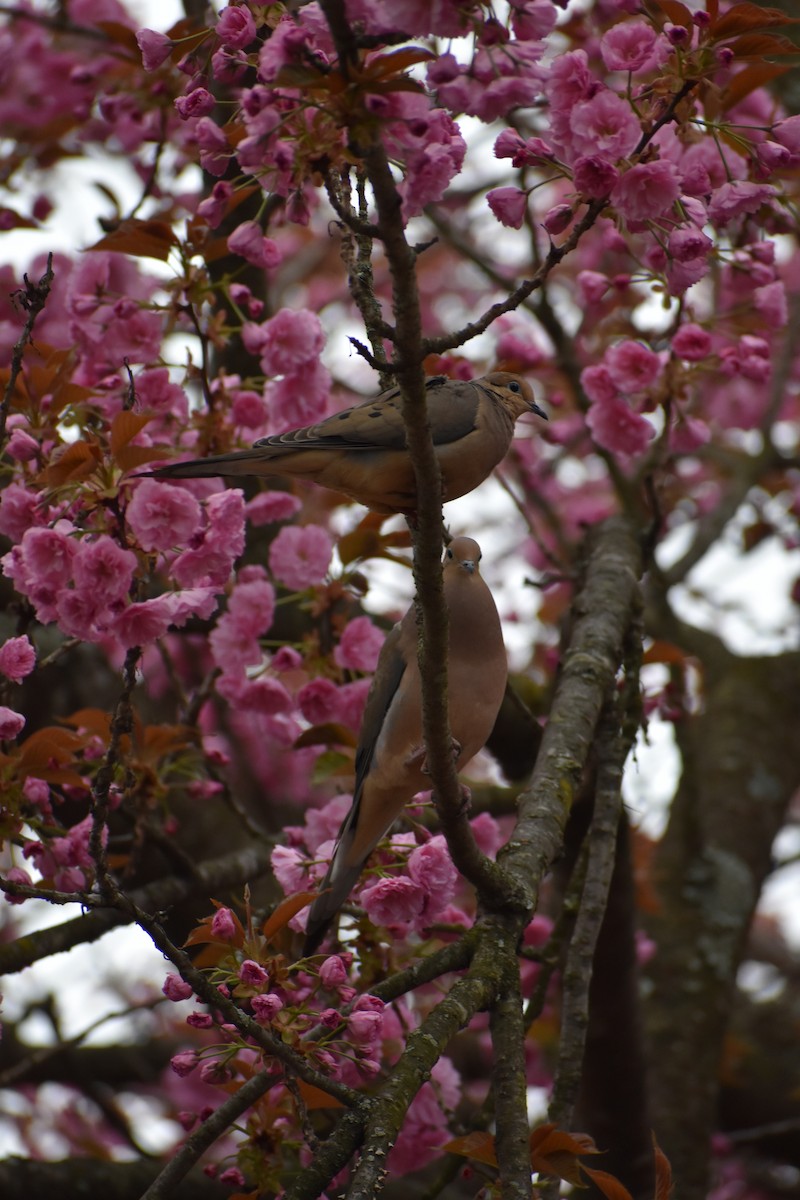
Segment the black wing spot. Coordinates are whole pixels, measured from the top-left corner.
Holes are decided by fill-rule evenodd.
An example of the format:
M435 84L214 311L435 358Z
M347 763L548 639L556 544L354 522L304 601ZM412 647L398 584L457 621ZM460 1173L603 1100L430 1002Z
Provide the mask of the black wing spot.
M341 420L347 420L350 414L347 410L338 414L338 418L341 422Z
M370 418L374 418L381 417L382 414L380 410L376 409L372 410L368 414Z

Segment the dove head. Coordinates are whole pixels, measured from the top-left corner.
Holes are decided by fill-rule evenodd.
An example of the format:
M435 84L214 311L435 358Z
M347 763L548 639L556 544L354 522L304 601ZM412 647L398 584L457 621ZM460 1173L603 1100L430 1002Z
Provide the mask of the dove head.
M481 556L481 551L477 542L470 538L461 536L454 539L446 549L444 561L445 570L461 571L470 576L475 573L479 574L479 564Z
M527 380L515 374L508 372L497 371L486 376L485 380L496 392L500 402L515 422L523 413L532 412L546 420L548 419L547 414L536 402L533 390Z

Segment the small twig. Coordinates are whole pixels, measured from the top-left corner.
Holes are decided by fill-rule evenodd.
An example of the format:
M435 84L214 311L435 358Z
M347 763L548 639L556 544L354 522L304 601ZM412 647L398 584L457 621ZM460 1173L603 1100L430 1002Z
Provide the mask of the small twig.
M31 283L27 274L23 275L24 288L13 294L19 304L28 314L21 334L13 348L9 376L0 405L0 448L5 440L7 419L26 347L31 340L35 322L44 308L50 292L54 277L52 251L47 258L46 270L37 283Z
M110 790L116 769L120 762L121 739L125 736L131 736L133 728L133 712L131 698L136 682L136 670L141 654L140 647L130 647L126 654L123 670L123 689L117 702L111 722L109 743L103 763L96 776L92 790L92 827L89 842L89 852L95 865L97 884L102 895L113 895L116 889L109 874L104 842L104 832L107 826Z
M171 1160L142 1195L141 1200L165 1200L173 1194L172 1189L184 1178L206 1150L227 1131L230 1126L276 1082L276 1073L263 1071L251 1078L221 1104L187 1139Z

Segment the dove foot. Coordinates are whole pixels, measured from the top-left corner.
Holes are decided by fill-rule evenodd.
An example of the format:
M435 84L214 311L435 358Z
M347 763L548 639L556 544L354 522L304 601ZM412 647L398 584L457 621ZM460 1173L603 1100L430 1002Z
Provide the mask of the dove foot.
M420 767L421 773L425 775L430 775L430 770L427 761L427 756L422 748L416 752L415 758L422 756L422 761ZM453 756L454 762L458 760L462 749L461 745L455 738L451 737L451 752Z

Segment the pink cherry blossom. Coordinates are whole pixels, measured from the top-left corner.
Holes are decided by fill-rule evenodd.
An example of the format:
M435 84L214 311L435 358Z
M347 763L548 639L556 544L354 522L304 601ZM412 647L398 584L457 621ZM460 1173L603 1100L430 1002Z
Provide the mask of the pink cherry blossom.
M670 429L670 449L678 453L691 453L699 447L708 443L711 437L711 430L705 422L697 418L689 416L684 416Z
M314 525L304 526L284 526L271 544L269 554L270 569L275 577L292 591L299 591L322 581L330 564L333 548L331 537L322 527Z
M218 180L213 186L209 195L198 205L197 212L208 224L212 228L218 228L226 212L233 193L233 186L228 181Z
M0 705L0 740L9 740L17 737L26 724L26 720L24 716L6 706Z
M572 221L574 214L573 206L566 204L559 204L549 209L542 219L542 224L545 230L550 234L555 236L565 231L569 226Z
M163 994L170 1000L174 1002L181 1001L189 998L193 995L193 991L190 985L185 982L179 975L170 972L166 977L162 990Z
M527 208L527 193L515 187L503 187L489 190L486 197L490 208L496 218L501 224L514 228L521 228Z
M298 691L296 700L303 717L314 725L337 720L340 706L339 689L330 679L322 677L317 677L306 684Z
M146 478L138 484L126 511L126 520L142 548L146 550L167 550L177 545L187 543L199 528L201 520L201 511L199 503L191 493L184 489Z
M174 43L162 33L148 29L141 29L136 34L136 40L142 55L143 64L146 71L156 70L171 54Z
M347 1021L348 1029L354 1041L361 1045L371 1045L379 1040L384 1022L384 1002L368 993L357 998Z
M339 690L340 707L339 712L339 718L345 725L354 730L360 729L371 681L368 677L342 685Z
M581 48L556 57L551 66L546 88L546 92L551 108L551 121L558 125L561 119L567 118L573 107L590 96L598 90L599 84L589 69L587 52Z
M41 449L39 443L28 432L21 428L14 428L6 444L5 451L9 457L19 462L30 462L37 458Z
M711 353L712 341L710 334L706 330L694 323L686 323L678 329L672 340L672 350L676 356L687 361L702 361Z
M611 192L611 201L620 213L629 221L643 221L658 218L670 209L681 192L676 168L667 160L656 160L651 162L636 164L620 177Z
M579 272L576 281L584 302L588 304L597 304L607 293L611 285L607 277L597 272L588 270Z
M745 180L736 180L722 184L713 192L708 207L708 214L711 221L722 228L739 215L754 213L775 194L775 189L770 185L753 183Z
M334 652L334 660L341 668L367 672L375 671L379 653L385 639L384 633L377 628L368 617L362 616L349 621Z
M569 128L571 133L572 149L576 157L598 155L613 163L630 154L635 148L641 136L641 126L628 104L615 93L608 89L603 89L590 99L576 104L569 114Z
M230 909L223 906L217 909L211 921L210 930L212 936L215 940L227 942L233 940L237 932L236 923Z
M8 639L0 648L0 672L15 683L19 683L33 671L36 661L36 652L27 635Z
M111 604L124 599L129 592L133 575L137 565L136 555L131 551L125 550L107 535L102 535L92 541L87 539L81 542L72 562L72 571L76 590L83 590L92 597L95 603Z
M209 636L209 645L214 663L224 674L232 677L243 676L246 667L258 664L263 660L263 654L255 634L239 625L229 613L225 613L219 619Z
M33 881L28 871L23 868L17 867L10 867L5 873L6 878L9 882L24 885L31 886ZM24 904L26 897L15 895L4 890L3 894L7 903L16 905Z
M605 356L605 362L614 385L621 391L632 393L643 391L653 386L660 377L663 366L659 355L639 341L624 340L610 347Z
M222 42L237 49L242 49L248 46L254 39L256 35L256 25L252 14L247 4L229 5L221 11L215 28L215 32Z
M231 411L234 424L250 430L262 430L266 423L267 415L267 407L264 395L255 391L238 389L231 393L232 405Z
M270 376L292 373L319 357L325 343L325 336L318 315L306 309L293 310L284 308L260 326L244 325L243 338L248 349L259 354L263 371Z
M153 368L142 371L136 378L136 396L141 407L165 416L172 416L182 421L187 420L189 413L189 403L186 393L182 387L172 382L167 368Z
M239 256L254 265L266 269L273 269L279 265L282 260L282 254L274 240L264 236L261 226L255 221L247 221L240 224L235 231L228 236L227 243L230 252Z
M425 889L410 878L401 876L380 879L364 888L361 893L361 901L370 920L376 925L397 926L413 921L423 912L426 896Z
M182 1051L172 1057L170 1061L171 1069L181 1078L185 1077L195 1070L199 1062L199 1059L194 1051Z
M194 88L184 95L179 97L175 101L175 108L183 120L187 120L193 117L200 117L210 114L214 109L216 102L215 97L205 88L201 86Z
M600 42L600 49L603 60L607 68L612 71L634 72L648 70L661 65L669 53L669 46L665 39L659 36L650 24L643 21L624 21L615 25L604 34Z
M33 584L48 584L56 588L64 586L72 575L72 561L78 550L78 543L59 528L32 528L24 534L21 545L21 555L24 568Z
M573 167L573 181L577 190L592 198L600 198L609 194L619 178L619 173L614 165L599 155L589 154L578 158Z
M581 384L589 400L595 402L612 400L617 397L618 391L607 365L603 362L584 368L581 374Z
M240 981L248 986L256 986L260 987L268 982L268 973L260 964L253 960L249 959L245 959L242 963L238 973Z
M427 892L429 898L426 908L427 912L438 911L451 901L454 896L459 876L450 856L444 839L441 835L437 835L421 846L417 847L409 856L407 867L409 877Z
M790 150L793 155L800 155L800 115L795 115L784 119L774 126L772 132L773 136L776 141Z
M287 895L298 892L308 885L308 875L303 857L297 849L288 846L278 845L272 850L270 862L276 879Z
M788 322L788 306L785 286L782 281L777 280L755 289L753 296L755 306L757 310L773 329L783 328Z
M347 982L347 972L342 958L337 955L326 958L320 967L319 972L320 980L325 987L329 989L337 988Z
M284 1002L274 993L259 994L252 997L250 1003L254 1018L261 1024L270 1024L278 1013L284 1008Z
M258 714L269 717L289 711L292 707L291 698L286 688L278 680L266 675L254 680L233 681L225 671L218 685L218 692L252 716Z
M270 491L261 492L246 504L246 512L247 520L256 527L288 520L300 510L302 504L298 498L287 492Z
M171 616L162 596L150 600L134 603L126 607L115 619L112 626L114 635L125 650L135 646L142 646L155 641L164 636L171 623Z
M225 133L207 115L198 119L194 132L200 149L200 163L203 169L215 177L223 176L228 169L232 153Z
M330 373L320 360L315 360L285 375L281 379L270 381L265 392L273 431L280 432L320 420L326 415L330 397L331 379Z
M239 631L251 637L261 636L268 631L273 622L275 607L275 590L267 580L257 579L238 583L229 597L227 612L231 620Z
M634 412L622 398L602 399L592 404L587 415L587 424L597 445L607 450L611 453L631 457L644 453L656 431L646 418Z
M28 528L42 523L41 496L16 482L10 482L0 495L0 532L15 542L20 541Z
M497 820L487 812L483 812L469 822L477 844L482 853L488 857L494 858L505 840Z

